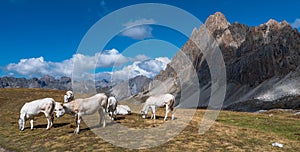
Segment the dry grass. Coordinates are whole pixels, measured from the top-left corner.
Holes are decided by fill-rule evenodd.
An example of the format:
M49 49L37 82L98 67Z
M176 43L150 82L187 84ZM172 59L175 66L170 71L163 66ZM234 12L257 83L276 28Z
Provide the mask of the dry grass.
M192 120L181 133L167 142L159 146L148 149L143 149L139 151L300 151L300 118L288 113L280 113L274 111L272 117L268 117L270 113L264 114L244 113L236 112L222 111L213 126L203 135L198 134L198 130L200 125L201 120L205 111L203 110L197 110ZM0 147L10 150L19 151L136 151L115 146L103 140L92 132L83 122L80 133L77 135L73 134L74 128L74 119L67 115L54 121L54 127L47 131L45 130L46 126L46 119L42 116L36 118L33 132L29 128L29 124L27 121L25 131L19 131L17 122L19 115L19 111L25 102L44 97L52 97L57 101L61 101L65 91L46 90L38 89L0 89L0 114L1 118L0 125ZM122 116L118 116L117 123L121 124L130 128L152 128L157 127L163 124L164 109L158 109L158 120L141 119L140 115L134 113L130 115ZM270 144L277 142L284 144L283 148L274 147ZM184 113L184 109L176 112L178 118L180 114Z

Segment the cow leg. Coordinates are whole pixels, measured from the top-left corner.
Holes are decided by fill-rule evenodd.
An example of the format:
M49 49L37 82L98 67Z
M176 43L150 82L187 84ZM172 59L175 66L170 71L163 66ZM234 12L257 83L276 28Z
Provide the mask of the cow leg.
M151 112L151 116L150 119L153 119L154 115L153 109L151 105L150 107Z
M115 120L116 118L116 114L115 113L116 109L112 108L113 110L111 112L112 120Z
M51 122L50 127L52 127L54 122L54 114L52 114L51 117Z
M106 112L104 108L100 108L98 111L100 116L100 120L99 125L101 126L103 120L103 127L107 126L106 125Z
M33 130L33 119L30 119L31 130Z
M52 125L52 116L51 116L45 112L44 113L47 119L47 126L46 130L50 129L50 128Z
M154 104L153 106L151 106L152 111L152 115L151 118L152 120L152 116L155 121L156 117L156 113L155 115L156 111Z
M106 125L106 113L105 109L102 109L103 117L103 127L107 126ZM100 110L101 112L101 109ZM100 117L101 117L101 116L100 115Z
M47 126L46 130L50 129L51 125L51 116L50 119L48 116L47 118Z
M103 119L103 113L102 109L99 109L98 111L100 118L99 122L99 126L101 126Z
M114 120L114 116L113 112L109 112L111 113L111 120Z
M76 119L76 124L77 126L74 132L74 133L78 134L80 130L80 127L81 117L78 113Z
M174 120L174 107L172 110L172 120Z
M49 116L49 123L50 121L49 129L53 126L54 118L54 114L50 115L52 116Z
M114 121L113 114L113 113L111 109L109 108L108 112L109 110L108 115L112 121L113 119Z
M164 121L166 121L169 111L170 111L169 108L168 104L166 104L166 112L165 116Z

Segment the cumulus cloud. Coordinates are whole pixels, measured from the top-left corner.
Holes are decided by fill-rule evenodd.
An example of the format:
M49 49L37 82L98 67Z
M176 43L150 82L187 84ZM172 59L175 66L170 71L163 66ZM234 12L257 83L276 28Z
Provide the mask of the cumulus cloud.
M152 28L147 24L153 24L156 22L152 19L141 19L139 20L131 21L124 24L122 25L127 29L121 33L122 36L126 36L129 37L133 39L142 40L146 38L150 38L153 37L152 34Z
M300 18L298 18L290 25L294 28L300 28Z
M43 57L36 58L22 59L17 63L11 63L6 66L6 71L11 72L9 73L14 73L29 77L40 77L44 75L61 76L71 76L74 71L78 73L82 73L82 77L85 77L84 72L92 70L96 68L110 67L119 66L125 64L130 59L124 56L115 49L105 51L96 53L94 56L90 56L81 54L75 54L69 59L65 60L61 62L57 62L45 61ZM76 69L74 69L74 64L75 66Z
M147 77L152 78L160 72L160 71L165 69L167 65L170 61L171 60L166 57L159 57L159 58L143 60L144 61L136 61L132 63L132 64L125 67L120 70L114 71L112 74L112 79L117 81L120 80L127 80L127 79L135 77L139 75L143 75Z
M45 62L43 57L38 57L40 58L33 58L25 59L21 59L19 63L15 64L15 63L8 64L6 68L9 71L15 71L22 75L26 75L30 76L35 75L43 75L48 74L48 72L47 70L49 67L50 66L49 63ZM9 73L12 74L12 73L13 72Z
M101 53L97 53L96 55L97 63L97 67L108 67L119 66L125 64L129 59L121 54L120 54L118 50L114 49L106 51L105 51Z
M67 76L72 77L76 80L87 79L92 80L96 79L97 80L105 79L110 80L110 78L117 80L126 80L134 77L139 75L143 75L152 78L160 72L160 71L165 69L167 64L171 61L166 57L160 57L152 59L144 55L138 55L133 58L126 57L122 55L117 49L113 49L97 53L95 55L91 56L80 54L75 54L69 59L59 62L46 61L43 57L25 59L21 59L18 63L14 63L8 64L5 68L6 72L11 76L18 75L29 77L41 77L45 75L50 75L56 77ZM109 68L118 67L117 70L112 72L104 72L94 73L96 68Z

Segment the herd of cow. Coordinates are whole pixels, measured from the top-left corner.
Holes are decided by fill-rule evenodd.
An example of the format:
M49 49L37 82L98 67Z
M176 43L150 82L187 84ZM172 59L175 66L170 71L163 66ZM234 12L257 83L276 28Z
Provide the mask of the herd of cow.
M106 114L113 120L115 119L117 114L130 114L130 108L126 105L119 105L115 97L114 96L108 97L103 93L99 93L91 97L82 99L74 99L74 95L72 91L67 91L64 97L64 103L57 102L52 98L45 98L32 101L24 104L20 111L19 125L19 129L23 131L25 127L26 120L30 120L31 129L33 129L33 123L34 117L40 114L40 113L44 113L47 119L47 130L52 127L54 118L54 113L58 117L68 114L75 117L76 127L74 133L79 133L80 129L80 123L83 115L89 115L98 112L100 116L100 125L106 126ZM172 121L174 118L174 108L173 108L175 100L174 96L170 94L162 94L160 95L150 96L145 102L143 108L141 112L142 118L146 118L149 108L151 109L152 114L150 119L155 119L155 107L161 107L166 106L166 113L163 121L166 121L169 112L172 111Z

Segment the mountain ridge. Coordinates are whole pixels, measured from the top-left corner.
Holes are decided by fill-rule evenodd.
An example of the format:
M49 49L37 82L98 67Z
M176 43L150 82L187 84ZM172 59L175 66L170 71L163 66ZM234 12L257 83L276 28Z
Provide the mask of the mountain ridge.
M246 25L235 22L231 24L227 21L225 15L219 12L209 16L205 23L198 29L194 29L189 39L181 49L189 59L196 70L198 75L201 93L198 106L201 107L207 107L211 91L211 80L210 71L202 50L199 49L195 43L202 44L207 42L201 42L203 35L201 35L206 28L218 44L223 56L226 68L227 86L225 100L223 104L224 109L248 111L260 110L257 107L246 104L253 104L256 102L245 102L248 101L265 102L261 97L275 92L281 94L281 92L273 88L272 85L277 88L288 88L293 91L285 91L283 97L280 96L272 101L290 96L296 97L300 95L300 79L299 75L300 55L300 35L297 29L293 29L286 21L278 22L272 19L260 25L249 27ZM153 80L161 81L165 81L170 78L178 79L177 72L184 72L184 67L180 67L185 64L177 53L168 65L166 69L156 76ZM300 108L300 102L290 102L287 100L281 108ZM276 102L266 102L264 108L270 109L273 107L277 107ZM172 92L175 94L180 94L180 92ZM175 73L174 68L177 69ZM291 77L288 75L294 75ZM243 108L248 106L249 108Z

